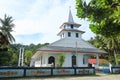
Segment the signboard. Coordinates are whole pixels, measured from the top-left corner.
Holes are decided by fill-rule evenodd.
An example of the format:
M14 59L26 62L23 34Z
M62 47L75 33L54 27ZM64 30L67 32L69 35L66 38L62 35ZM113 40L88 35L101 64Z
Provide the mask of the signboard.
M60 69L57 68L53 69L53 75L74 75L74 69L70 68L72 69L67 68L69 69Z
M76 69L76 73L77 75L82 74L80 75L87 74L94 74L94 69L93 69L87 68L89 69Z
M42 68L44 69L40 68L42 69L26 69L26 76L50 76L51 74L51 69L46 69Z
M0 69L0 78L7 77L23 77L24 75L24 69Z
M112 73L119 74L120 74L120 67L116 67L112 68Z

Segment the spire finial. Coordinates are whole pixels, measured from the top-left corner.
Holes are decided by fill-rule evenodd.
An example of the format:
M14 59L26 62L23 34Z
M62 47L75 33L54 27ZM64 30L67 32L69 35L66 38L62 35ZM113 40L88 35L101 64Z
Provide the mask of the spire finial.
M69 6L69 10L71 10L71 6Z
M69 6L69 11L68 22L74 22L73 17L71 11L71 6Z

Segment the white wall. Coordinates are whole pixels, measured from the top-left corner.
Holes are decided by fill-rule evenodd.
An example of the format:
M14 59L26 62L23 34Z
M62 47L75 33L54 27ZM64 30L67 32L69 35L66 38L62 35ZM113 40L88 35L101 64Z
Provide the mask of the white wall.
M57 63L58 57L60 53L45 53L39 56L42 56L42 66L41 63L41 59L35 61L35 67L50 67L50 64L48 64L48 59L51 55L52 56L55 58L55 65L57 68ZM79 53L75 54L76 56L76 66L79 67L88 67L88 60L89 56L83 56L85 55L86 54ZM75 53L66 53L64 54L65 56L65 60L62 67L72 67L72 55ZM84 57L85 61L85 64L83 64L83 57Z
M71 67L72 66L71 61L71 53L66 53L65 56L65 60L62 67Z
M65 32L64 30L64 36L67 38L71 38L75 39L76 37L76 33L80 34L78 35L80 36L76 39L81 39L81 33L77 32L70 31L66 32L68 31ZM71 37L68 37L68 32L71 32Z

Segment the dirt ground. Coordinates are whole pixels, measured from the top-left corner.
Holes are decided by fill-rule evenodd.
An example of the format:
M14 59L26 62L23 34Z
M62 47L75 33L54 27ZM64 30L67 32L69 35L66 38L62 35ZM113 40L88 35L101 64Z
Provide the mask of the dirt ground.
M55 77L49 77L39 78L41 77L37 78L39 77L35 78L28 78L22 79L24 78L18 79L10 79L13 80L120 80L120 74L105 74L97 73L96 75L92 76L69 76Z

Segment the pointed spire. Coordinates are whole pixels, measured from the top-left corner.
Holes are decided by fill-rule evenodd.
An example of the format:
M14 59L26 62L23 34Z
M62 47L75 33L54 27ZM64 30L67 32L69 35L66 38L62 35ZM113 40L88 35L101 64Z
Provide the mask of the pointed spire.
M74 22L73 17L71 11L71 7L69 7L69 11L68 22L72 22L73 23Z

